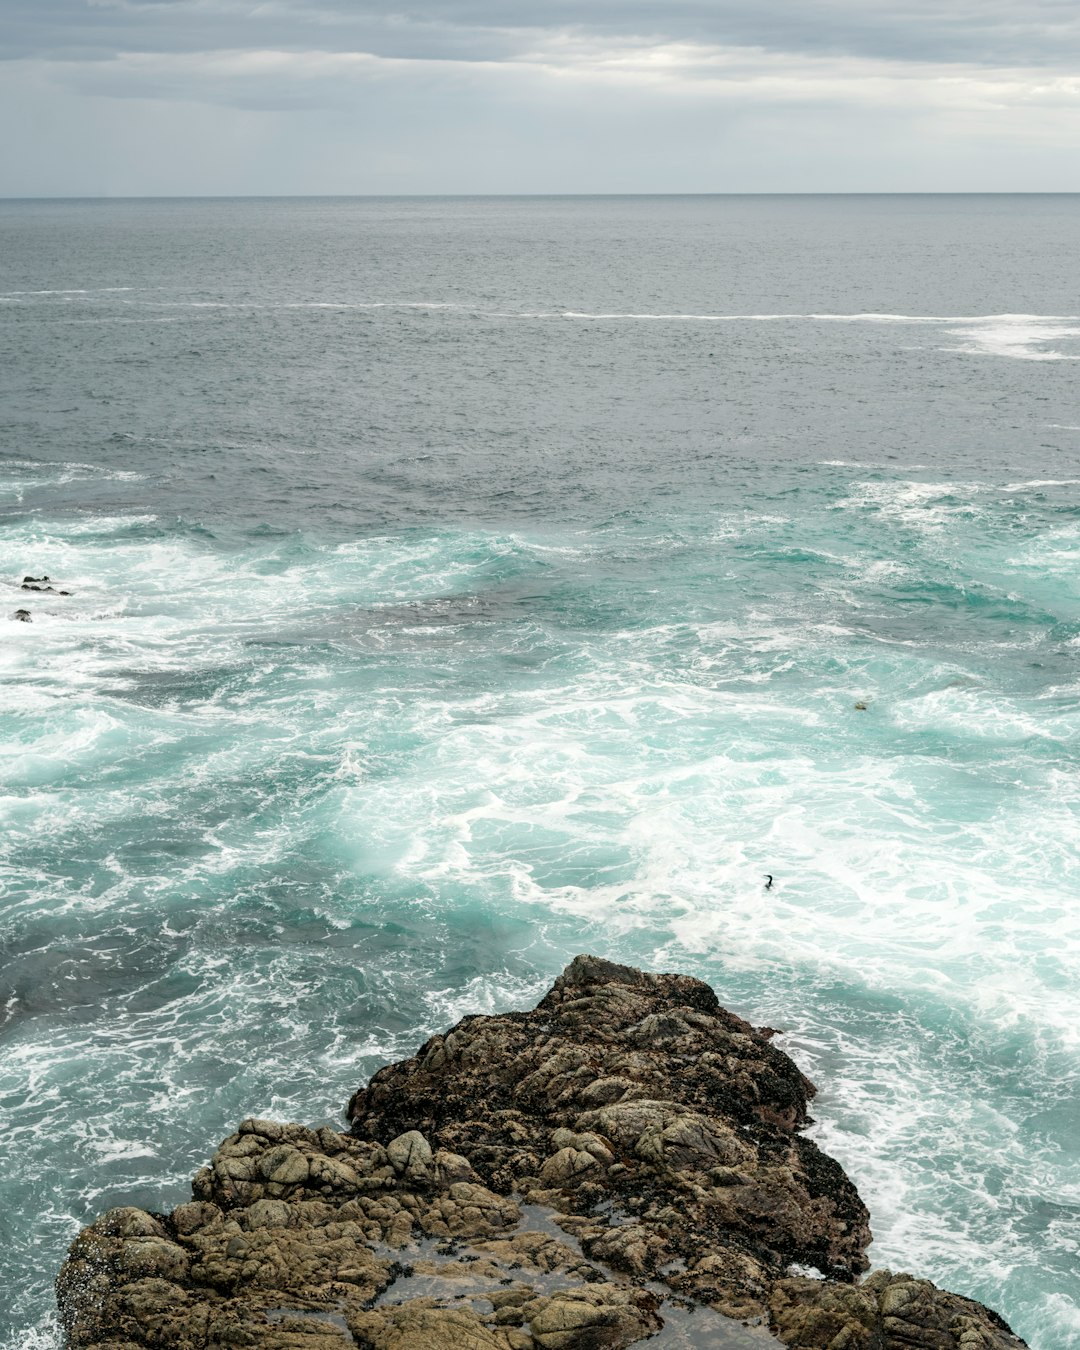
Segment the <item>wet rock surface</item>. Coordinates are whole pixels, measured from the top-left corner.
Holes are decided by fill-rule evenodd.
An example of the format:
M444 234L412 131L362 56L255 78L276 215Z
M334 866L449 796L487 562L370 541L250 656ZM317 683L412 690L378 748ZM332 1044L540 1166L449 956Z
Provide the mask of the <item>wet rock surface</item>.
M995 1313L911 1276L877 1272L861 1282L870 1235L866 1209L840 1166L800 1134L815 1089L770 1037L720 1007L710 987L689 977L651 975L591 957L578 957L533 1012L469 1018L427 1042L413 1058L382 1070L349 1102L350 1133L249 1119L194 1179L192 1201L163 1216L128 1208L108 1212L77 1238L58 1280L58 1298L71 1350L135 1350L146 1347L330 1350L603 1350L635 1344L744 1350L783 1343L797 1350L1011 1350L1023 1346ZM792 1266L817 1269L822 1279L787 1274Z

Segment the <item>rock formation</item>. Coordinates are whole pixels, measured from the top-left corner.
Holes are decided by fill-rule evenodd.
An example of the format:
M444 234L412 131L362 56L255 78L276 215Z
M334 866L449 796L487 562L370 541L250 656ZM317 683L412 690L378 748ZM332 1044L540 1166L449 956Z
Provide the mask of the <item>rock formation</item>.
M21 585L21 590L41 592L52 592L61 596L70 596L71 592L64 590L58 590L49 583L50 579L46 574L39 578L25 575Z
M427 1042L413 1059L382 1069L349 1103L350 1133L246 1120L194 1179L193 1200L165 1216L132 1209L111 1210L76 1239L57 1284L70 1350L211 1349L242 1346L268 1350L613 1350L650 1338L656 1347L818 1350L1020 1350L1023 1344L993 1312L921 1280L880 1270L861 1282L870 1235L866 1208L839 1165L801 1135L814 1087L769 1037L719 1005L710 987L689 977L647 974L591 957L578 957L533 1012L469 1018Z

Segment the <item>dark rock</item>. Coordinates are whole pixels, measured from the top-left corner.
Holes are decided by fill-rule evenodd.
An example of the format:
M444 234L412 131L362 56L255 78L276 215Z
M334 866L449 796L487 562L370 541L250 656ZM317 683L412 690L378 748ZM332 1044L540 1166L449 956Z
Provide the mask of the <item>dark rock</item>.
M37 578L30 576L25 576L21 584L21 589L25 591L54 593L63 596L69 596L73 593L66 590L58 590L51 585L41 583L48 583L50 579L47 575Z
M435 1036L412 1059L380 1071L348 1106L354 1135L379 1141L417 1127L437 1144L467 1156L489 1186L588 1214L601 1202L637 1212L654 1238L652 1271L671 1259L696 1261L702 1252L729 1245L740 1255L730 1300L737 1313L758 1300L763 1283L795 1262L816 1266L835 1279L851 1280L866 1267L864 1251L870 1240L867 1212L840 1167L799 1134L814 1088L790 1060L744 1020L721 1009L710 987L688 977L648 975L593 958L577 958L533 1013L467 1019L445 1036ZM601 1224L583 1234L585 1248L607 1231ZM679 1223L657 1217L676 1200ZM711 1176L718 1166L726 1170L719 1186Z
M32 619L30 611L21 608L16 610L12 616L14 620L28 623L33 621Z
M992 1312L910 1276L878 1272L859 1284L870 1236L865 1207L839 1165L800 1135L815 1088L768 1036L720 1006L709 986L684 976L648 974L591 957L578 957L533 1012L469 1018L427 1042L414 1058L381 1070L350 1102L351 1133L247 1120L194 1179L193 1200L163 1218L127 1208L106 1214L76 1239L57 1285L70 1350L219 1347L406 1350L615 1350L655 1335L680 1301L715 1321L716 1344L728 1343L732 1316L772 1331L793 1350L1020 1350L1022 1344ZM816 1267L825 1279L790 1278L791 1263ZM412 1248L407 1269L396 1257Z

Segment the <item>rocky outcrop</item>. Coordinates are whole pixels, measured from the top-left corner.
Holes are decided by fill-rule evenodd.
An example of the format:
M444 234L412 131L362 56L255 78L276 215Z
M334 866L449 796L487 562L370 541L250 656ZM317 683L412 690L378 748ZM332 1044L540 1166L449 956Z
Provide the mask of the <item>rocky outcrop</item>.
M1021 1343L994 1313L910 1276L878 1271L860 1283L870 1239L867 1211L841 1167L800 1134L814 1087L762 1031L720 1007L710 987L689 977L647 974L590 957L578 957L533 1012L467 1018L405 1062L382 1069L349 1103L350 1134L254 1120L244 1122L194 1180L193 1200L165 1216L128 1209L109 1212L78 1236L57 1284L70 1350L248 1346L266 1350L440 1350L614 1350L652 1337L654 1346L788 1347L810 1350L1019 1350Z
M42 592L51 592L63 596L70 596L71 592L64 590L58 590L49 583L50 579L46 574L41 577L24 576L21 586L22 590Z

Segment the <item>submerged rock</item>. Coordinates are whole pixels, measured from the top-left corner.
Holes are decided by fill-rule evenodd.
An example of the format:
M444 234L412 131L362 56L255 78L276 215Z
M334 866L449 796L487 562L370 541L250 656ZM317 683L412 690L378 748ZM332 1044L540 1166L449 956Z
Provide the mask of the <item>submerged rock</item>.
M533 1012L469 1018L427 1042L413 1058L382 1070L349 1102L350 1133L246 1120L193 1181L193 1200L164 1217L126 1208L106 1214L77 1238L58 1279L58 1298L71 1350L248 1346L271 1350L357 1346L378 1350L614 1350L650 1338L655 1347L788 1345L796 1350L1019 1350L1021 1343L995 1313L908 1275L878 1272L860 1283L870 1237L866 1208L839 1165L800 1135L815 1088L762 1031L720 1007L710 987L686 976L652 975L591 957L578 957ZM824 1279L787 1275L791 1267L815 1267Z

